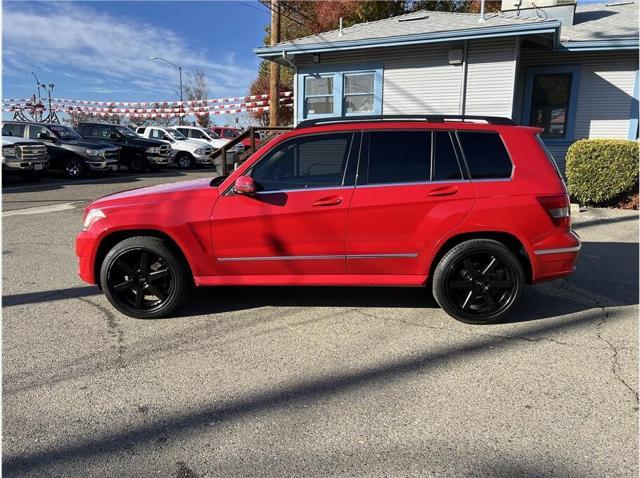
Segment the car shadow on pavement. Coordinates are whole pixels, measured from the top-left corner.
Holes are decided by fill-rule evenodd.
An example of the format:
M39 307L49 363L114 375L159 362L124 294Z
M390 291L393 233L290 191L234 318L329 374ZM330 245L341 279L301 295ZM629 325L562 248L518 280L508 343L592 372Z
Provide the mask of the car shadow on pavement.
M24 474L39 475L58 466L83 466L82 461L99 459L156 447L161 443L187 439L194 434L223 427L228 423L284 409L297 409L301 406L313 406L339 394L349 392L356 388L367 392L386 386L392 386L405 377L410 378L418 374L424 375L436 370L440 372L447 367L455 367L459 361L480 359L487 354L493 354L496 348L504 349L522 345L551 333L565 332L591 325L602 320L602 311L592 311L561 321L538 322L520 333L515 341L513 337L484 334L471 337L462 344L453 344L417 354L396 357L377 363L366 364L357 369L337 370L330 375L313 375L299 374L299 379L290 382L267 384L264 388L231 398L214 400L171 414L163 414L159 418L137 423L130 422L123 428L111 428L103 434L87 434L72 441L62 442L54 446L19 451L3 456L3 472L13 475ZM618 313L614 310L607 316L611 320L618 320Z
M562 279L525 288L523 297L508 322L522 322L564 315L596 307L633 305L638 303L638 243L584 242L575 273L566 279ZM217 287L196 289L191 298L171 318L178 318L269 307L350 307L435 309L439 307L428 290L421 288L346 287L291 287L283 286L257 287ZM7 307L86 297L102 294L96 286L79 287L3 296L3 307Z

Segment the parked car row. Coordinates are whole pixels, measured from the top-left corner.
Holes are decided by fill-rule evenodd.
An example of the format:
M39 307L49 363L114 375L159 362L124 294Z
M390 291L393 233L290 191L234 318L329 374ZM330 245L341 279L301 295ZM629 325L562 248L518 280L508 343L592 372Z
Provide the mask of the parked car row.
M137 173L157 170L164 166L174 164L183 169L199 166L219 166L221 158L214 158L216 152L231 140L222 138L213 131L194 126L179 126L173 127L147 126L139 127L135 130L121 125L83 122L75 128L56 124L20 122L13 121L2 124L2 161L4 174L18 174L25 178L37 179L48 169L60 170L69 178L79 178L90 172L105 173L118 170L119 166L126 166L129 171ZM241 155L245 150L245 145L241 143L230 150Z

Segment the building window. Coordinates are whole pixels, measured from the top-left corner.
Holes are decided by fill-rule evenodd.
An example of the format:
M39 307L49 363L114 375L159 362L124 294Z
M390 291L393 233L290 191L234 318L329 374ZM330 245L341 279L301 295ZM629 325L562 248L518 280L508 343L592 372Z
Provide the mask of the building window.
M305 117L310 115L329 114L333 114L334 108L334 80L333 76L305 76L304 87Z
M542 135L545 138L565 138L567 133L568 113L570 102L572 75L571 73L562 73L558 74L541 74L534 75L530 118L528 124L545 129Z
M346 114L361 113L373 113L374 109L374 72L369 73L347 74L344 75L344 101Z
M308 118L331 117L341 117L355 115L382 115L383 70L381 66L365 65L328 65L298 71L296 82L296 112L296 121L301 121Z
M542 138L546 141L569 142L574 140L574 129L578 103L578 96L580 77L580 67L576 65L537 67L527 69L523 108L521 120L522 124L543 128Z

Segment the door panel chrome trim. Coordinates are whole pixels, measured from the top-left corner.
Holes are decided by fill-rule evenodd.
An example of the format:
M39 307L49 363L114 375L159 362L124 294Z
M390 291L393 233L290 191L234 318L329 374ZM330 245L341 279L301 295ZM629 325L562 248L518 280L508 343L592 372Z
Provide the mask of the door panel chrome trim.
M338 255L312 255L290 256L279 256L245 257L220 257L216 260L220 262L236 262L259 261L280 261L303 260L338 260L355 259L404 258L416 258L419 253L389 253L387 254L360 254Z
M368 259L389 258L414 258L418 256L418 253L390 253L388 254L349 254L345 257L348 259Z
M280 261L303 260L345 260L345 255L309 255L307 256L274 256L252 257L222 257L218 258L219 262L248 261Z
M533 252L537 255L555 254L564 253L578 252L580 250L581 246L582 245L577 245L579 246L564 248L546 249L542 249L536 250Z

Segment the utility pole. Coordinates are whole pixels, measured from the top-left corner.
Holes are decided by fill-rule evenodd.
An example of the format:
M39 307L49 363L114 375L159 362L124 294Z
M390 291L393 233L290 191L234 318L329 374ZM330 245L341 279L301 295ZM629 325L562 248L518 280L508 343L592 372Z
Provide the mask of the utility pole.
M273 60L270 64L270 74L269 79L270 83L269 100L269 123L271 127L279 126L280 122L279 107L279 93L280 71L280 65ZM270 0L271 4L271 45L274 45L280 42L280 6L278 0Z

